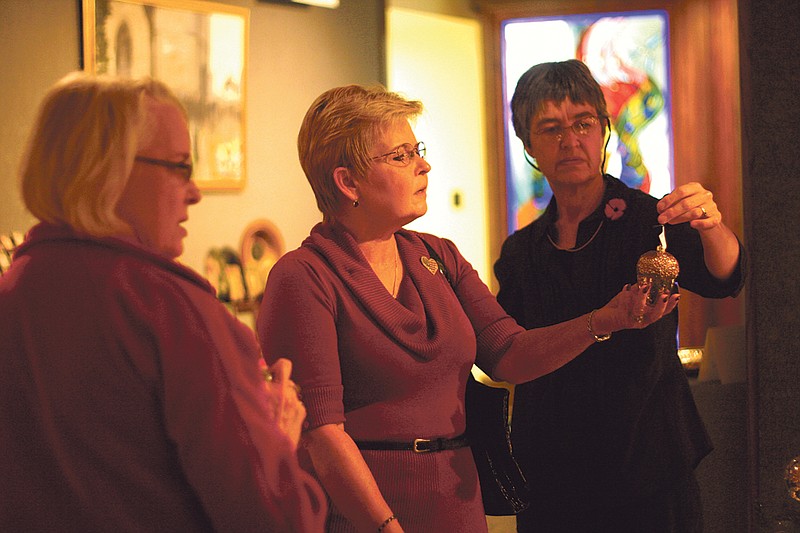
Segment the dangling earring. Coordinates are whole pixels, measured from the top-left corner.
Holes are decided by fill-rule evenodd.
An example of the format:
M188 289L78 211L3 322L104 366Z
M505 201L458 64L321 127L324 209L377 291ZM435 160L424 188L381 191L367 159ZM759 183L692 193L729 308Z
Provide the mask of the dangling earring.
M353 203L353 207L356 208L360 205L358 199L356 199Z
M523 149L523 152L526 162L532 166L535 170L540 171L539 167L536 164L527 151Z
M607 152L608 145L610 141L610 134L611 128L610 121L606 116L605 121L606 119L605 138L606 138L603 150L603 156L600 171L601 175L605 175L606 171L606 167L608 151Z

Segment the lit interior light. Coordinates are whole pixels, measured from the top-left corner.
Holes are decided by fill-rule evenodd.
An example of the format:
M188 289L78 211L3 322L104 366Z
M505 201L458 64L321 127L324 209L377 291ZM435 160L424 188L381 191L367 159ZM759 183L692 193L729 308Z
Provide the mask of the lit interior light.
M340 0L291 0L295 3L328 8L339 8Z

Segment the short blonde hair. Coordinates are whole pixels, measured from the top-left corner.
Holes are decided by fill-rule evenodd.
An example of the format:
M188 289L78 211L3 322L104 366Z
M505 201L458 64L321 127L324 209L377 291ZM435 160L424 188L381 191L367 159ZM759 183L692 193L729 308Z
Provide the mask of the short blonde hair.
M358 85L349 85L328 90L317 98L306 113L298 135L298 150L301 166L314 192L318 207L327 221L333 218L339 202L339 192L333 180L333 171L339 167L346 167L359 176L365 176L372 162L371 153L377 137L391 124L400 119L410 120L420 115L423 109L422 102L410 100L381 86L366 87Z
M137 80L90 75L84 72L73 72L58 81L49 91L43 100L21 164L20 176L23 201L30 212L39 220L57 224L66 224L83 233L96 236L128 234L131 228L116 215L116 207L129 179L137 149L145 138L153 133L147 98L176 105L185 115L185 110L170 89L163 83L147 78Z

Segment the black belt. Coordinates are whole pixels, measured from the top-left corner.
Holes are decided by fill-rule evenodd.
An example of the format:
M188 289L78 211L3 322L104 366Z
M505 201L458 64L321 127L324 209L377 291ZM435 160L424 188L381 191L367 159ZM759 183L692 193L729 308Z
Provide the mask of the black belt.
M354 441L360 450L366 450L412 451L416 453L422 453L456 449L469 446L468 438L464 435L453 438L448 438L426 439L419 438L415 439L411 442L383 441Z

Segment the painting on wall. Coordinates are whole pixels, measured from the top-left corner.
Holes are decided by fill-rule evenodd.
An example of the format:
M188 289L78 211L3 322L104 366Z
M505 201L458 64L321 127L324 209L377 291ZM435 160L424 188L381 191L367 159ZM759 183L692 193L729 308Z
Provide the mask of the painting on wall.
M515 136L510 114L510 103L518 78L533 65L576 58L586 63L603 90L611 120L611 136L608 146L606 172L620 179L629 186L659 197L671 191L674 185L672 135L670 107L668 18L665 11L636 11L628 12L517 19L507 20L502 24L504 112L506 154L507 216L509 234L535 220L545 209L552 195L546 179L526 161L522 142Z
M245 184L245 106L246 68L249 16L248 8L195 0L82 0L84 69L90 72L129 77L151 76L164 82L174 90L188 111L193 154L194 178L200 188L208 190L240 190Z

